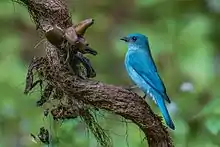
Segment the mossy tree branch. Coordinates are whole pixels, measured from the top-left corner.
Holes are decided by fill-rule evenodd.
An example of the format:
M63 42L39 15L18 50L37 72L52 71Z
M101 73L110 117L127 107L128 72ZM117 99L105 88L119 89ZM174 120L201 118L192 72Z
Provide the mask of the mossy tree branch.
M83 36L87 28L93 23L93 19L88 19L79 23L78 25L74 25L71 21L71 18L64 0L16 0L25 5L28 9L36 25L37 30L47 37L46 48L46 56L38 59L36 57L30 66L26 83L26 94L30 91L33 86L32 70L35 69L39 75L39 79L48 85L45 89L45 94L42 98L46 102L53 90L54 94L52 96L53 98L57 97L66 102L64 110L62 107L62 112L58 113L60 106L55 110L50 111L55 118L74 118L78 116L82 116L88 112L86 109L90 107L94 107L97 109L103 109L112 112L132 121L139 126L146 136L150 147L173 147L172 141L169 135L166 127L162 125L161 117L154 114L143 98L132 92L117 86L105 84L101 82L92 80L84 76L80 76L74 69L75 67L70 65L75 64L75 60L71 60L78 53L84 54L89 45ZM107 147L106 143L100 144ZM50 89L50 91L46 90L46 89Z

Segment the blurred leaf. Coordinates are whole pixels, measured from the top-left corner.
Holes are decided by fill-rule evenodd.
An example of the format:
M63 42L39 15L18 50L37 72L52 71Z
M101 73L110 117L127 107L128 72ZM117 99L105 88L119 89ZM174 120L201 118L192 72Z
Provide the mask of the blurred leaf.
M205 124L208 129L212 134L217 135L219 133L220 129L220 124L219 117L220 115L216 115L218 116L212 116L207 118L205 122Z
M219 105L220 103L220 99L216 97L216 98L211 101L207 104L205 106L197 116L199 117L203 116L201 117L206 116L206 117L209 116L216 115L220 115L220 109Z
M183 51L178 55L180 56L179 60L180 66L183 72L186 73L195 80L197 84L196 89L200 90L207 86L213 77L213 65L212 67L213 61L213 49L207 39L207 33L210 28L210 26L209 19L201 16L197 16L197 17L192 19L191 21L185 29L181 32L181 36L179 38L179 44L182 45Z
M137 0L139 1L135 1L138 7L144 6L142 7L147 6L152 6L162 2L165 2L167 0Z

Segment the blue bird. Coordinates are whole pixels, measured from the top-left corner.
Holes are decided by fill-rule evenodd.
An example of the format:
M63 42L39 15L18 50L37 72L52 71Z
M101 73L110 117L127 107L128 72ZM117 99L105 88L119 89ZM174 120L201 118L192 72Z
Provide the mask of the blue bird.
M151 53L149 46L148 39L147 37L141 34L136 33L134 34L130 34L127 36L120 39L124 41L128 44L128 49L125 58L125 66L129 76L142 91L146 94L150 95L150 96L155 102L158 106L164 118L166 123L171 129L175 130L175 127L173 122L169 114L165 104L165 100L169 103L171 102L166 92L166 88L165 88L164 84L159 75L153 59Z

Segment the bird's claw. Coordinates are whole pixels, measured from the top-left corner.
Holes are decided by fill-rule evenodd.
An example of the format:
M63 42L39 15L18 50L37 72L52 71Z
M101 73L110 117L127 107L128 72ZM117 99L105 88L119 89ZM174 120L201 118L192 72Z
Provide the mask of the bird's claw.
M145 93L144 96L141 98L145 99L147 96Z

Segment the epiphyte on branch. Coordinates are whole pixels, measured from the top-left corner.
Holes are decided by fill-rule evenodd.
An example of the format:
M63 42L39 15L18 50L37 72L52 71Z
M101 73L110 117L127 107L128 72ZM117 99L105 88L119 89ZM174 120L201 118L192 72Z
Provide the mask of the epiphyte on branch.
M90 63L89 59L88 59L79 53L86 54L88 54L97 55L97 51L96 51L87 45L89 45L83 36L87 28L93 24L94 20L92 19L87 19L74 26L72 26L64 30L57 26L51 27L51 29L44 35L47 37L48 41L54 45L59 48L62 48L66 50L66 55L64 63L69 63L76 74L78 75L80 68L78 68L80 63L85 67L86 71L86 77L91 78L96 76L96 74Z
M164 118L166 123L171 129L175 129L174 123L173 122L170 116L165 104L165 100L169 103L171 102L166 92L166 89L163 82L160 77L157 71L157 69L151 54L149 46L148 38L141 34L136 34L138 33L134 34L130 34L126 37L120 39L128 43L128 50L126 54L125 61L125 66L128 73L132 80L142 89L145 94L149 94L158 106Z
M50 30L48 30L45 34L45 36L50 43L56 46L58 46L63 43L64 39L65 33L59 26L55 25L56 26L51 26Z
M49 144L50 143L49 140L49 131L43 127L41 127L40 130L39 134L37 135L41 142L45 144Z
M49 137L49 131L43 127L42 128L41 126L40 131L36 137L34 134L30 133L32 134L30 134L32 138L34 141L34 142L38 143L36 142L41 142L48 145L50 144Z
M82 21L76 25L74 27L76 31L77 35L84 36L85 33L88 28L94 23L94 19L90 18L88 19L86 19Z
M71 66L75 73L79 76L80 74L79 75L80 67L81 65L77 63L82 63L83 66L86 70L86 77L88 78L92 78L96 76L96 73L94 69L91 64L90 60L84 56L83 55L82 53L78 52L77 52L74 57L75 58L71 58L70 63Z
M37 101L37 105L38 107L43 105L49 98L50 97L53 90L53 86L49 84L47 85L45 86L47 87L45 87L41 96L40 100Z
M40 79L34 82L33 81L34 77L33 70L38 70L40 67L44 62L44 58L36 58L34 57L31 62L28 68L28 70L26 78L26 83L25 87L24 94L28 94L29 92L30 91L38 84L42 85L42 80ZM41 74L40 72L39 74Z
M49 113L49 108L48 108L44 110L44 116L47 117Z
M59 106L58 107L52 110L51 109L51 113L52 115L54 120L62 120L69 119L73 119L79 116L79 114L78 109L73 106L69 107Z
M96 51L88 46L86 46L83 51L84 54L90 54L94 55L94 56L98 54L97 51Z
M72 26L64 30L59 27L60 26L54 25L56 26L51 26L51 29L45 33L45 35L48 41L52 44L59 48L63 48L69 50L69 49L72 50L78 51L84 54L85 53L89 53L95 55L98 53L93 49L87 46L89 45L85 39L82 34L82 32L77 33L74 27L75 26ZM77 31L81 31L86 32L84 31L88 28L88 24L81 23L83 24L76 27L79 30ZM88 50L92 50L92 52L88 52ZM89 27L91 25L90 23ZM86 20L85 22L87 22Z

